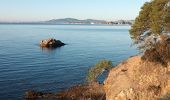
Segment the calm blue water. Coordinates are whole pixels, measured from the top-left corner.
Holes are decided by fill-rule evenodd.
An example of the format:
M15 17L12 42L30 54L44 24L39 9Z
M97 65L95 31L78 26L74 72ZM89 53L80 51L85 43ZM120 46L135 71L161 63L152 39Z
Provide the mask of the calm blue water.
M79 25L0 25L0 100L23 100L23 95L25 91L31 89L48 92L56 92L70 87L77 84L84 82L87 71L90 66L95 64L98 61L105 59L112 60L113 64L117 64L123 60L127 59L130 56L137 54L137 49L130 47L132 41L131 40L129 35L128 30L131 26L111 26ZM60 48L53 50L41 49L38 44L41 39L46 39L52 37L58 39L68 44Z

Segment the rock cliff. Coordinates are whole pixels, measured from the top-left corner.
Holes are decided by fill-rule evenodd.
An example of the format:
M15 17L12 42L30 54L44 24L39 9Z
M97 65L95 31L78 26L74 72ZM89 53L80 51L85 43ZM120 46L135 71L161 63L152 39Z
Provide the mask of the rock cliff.
M140 56L134 56L136 57L132 57L113 68L109 73L109 74L104 83L104 89L106 93L106 100L156 100L161 96L169 92L170 88L170 66L166 67L165 67L160 64L158 64L150 62L143 61Z

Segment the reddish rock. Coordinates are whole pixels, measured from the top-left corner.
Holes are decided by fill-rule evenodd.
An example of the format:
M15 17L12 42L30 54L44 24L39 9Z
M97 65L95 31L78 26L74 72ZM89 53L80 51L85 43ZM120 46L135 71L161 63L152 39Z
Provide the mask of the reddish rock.
M60 47L65 45L66 44L62 42L59 40L55 40L57 39L49 38L51 39L42 40L40 43L41 48L42 47L51 48L55 48Z

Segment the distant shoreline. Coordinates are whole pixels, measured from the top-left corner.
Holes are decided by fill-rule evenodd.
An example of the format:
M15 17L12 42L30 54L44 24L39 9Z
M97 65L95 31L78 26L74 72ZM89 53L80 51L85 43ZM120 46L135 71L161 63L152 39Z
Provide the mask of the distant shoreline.
M94 25L100 26L104 26L102 25L109 26L132 26L129 24L50 24L36 23L0 23L0 25L83 25L96 26Z
M115 26L119 25L117 26L124 25L132 25L134 21L132 20L125 20L109 21L101 20L89 19L81 20L73 18L66 18L62 19L54 19L45 21L29 22L0 22L0 24L25 24L40 25L117 25Z

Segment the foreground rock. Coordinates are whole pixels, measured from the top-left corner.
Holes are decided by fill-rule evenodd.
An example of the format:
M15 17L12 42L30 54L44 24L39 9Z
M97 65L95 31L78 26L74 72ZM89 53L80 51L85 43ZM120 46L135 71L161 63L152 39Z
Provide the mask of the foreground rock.
M65 91L57 93L46 93L34 91L27 91L25 94L25 98L29 100L32 99L30 100L39 99L55 99L59 100L57 99L62 100L105 100L105 93L103 87L103 85L96 83L92 83L94 84L86 85L81 85L75 86Z
M42 47L51 48L55 48L60 47L66 45L64 43L59 40L58 40L51 38L50 39L42 40L40 43L41 48Z
M143 61L140 56L137 56L130 58L126 61L123 62L111 70L107 78L104 83L104 87L106 95L106 100L156 100L162 96L162 95L167 94L170 90L170 66L166 67L165 67L160 64L159 64ZM170 99L166 99L166 100L170 100Z

